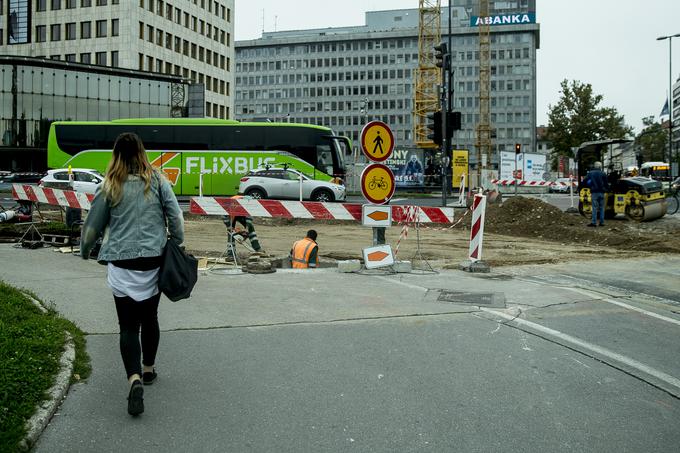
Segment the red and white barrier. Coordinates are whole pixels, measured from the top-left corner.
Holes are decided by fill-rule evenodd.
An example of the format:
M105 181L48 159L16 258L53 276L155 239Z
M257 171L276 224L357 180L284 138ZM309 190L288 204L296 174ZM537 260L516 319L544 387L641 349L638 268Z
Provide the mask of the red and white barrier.
M521 187L522 186L531 187L550 186L554 186L558 185L563 186L567 186L570 184L559 182L537 181L518 180L510 179L499 180L501 179L493 179L490 183L502 186L512 186L516 185ZM577 186L577 182L573 181L571 185L575 187Z
M362 212L362 205L354 203L333 203L297 201L262 200L246 198L210 197L191 197L190 212L197 215L219 216L228 215L237 216L294 218L328 220L361 220ZM421 223L452 223L454 216L454 208L430 207L420 207L417 211L417 221ZM391 206L393 222L401 222L409 220L409 206L396 206Z
M91 202L94 198L94 194L89 194L67 190L40 187L35 185L29 185L13 184L12 191L14 200L28 201L65 207L88 210L90 209Z
M486 203L486 196L478 194L475 194L472 209L473 213L470 238L469 253L469 259L474 262L481 260L482 253L483 237L485 215Z

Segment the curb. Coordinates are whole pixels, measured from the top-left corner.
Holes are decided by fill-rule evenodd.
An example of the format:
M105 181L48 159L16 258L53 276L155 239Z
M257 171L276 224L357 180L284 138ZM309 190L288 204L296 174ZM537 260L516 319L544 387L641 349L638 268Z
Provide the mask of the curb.
M33 446L48 424L68 391L73 370L75 357L75 348L72 336L69 332L65 332L66 340L64 346L64 350L59 360L60 368L56 376L54 385L46 392L48 398L37 406L34 414L25 424L27 431L26 435L19 444L20 448L28 450ZM37 300L26 294L25 294L33 303L40 307L41 311L48 312Z

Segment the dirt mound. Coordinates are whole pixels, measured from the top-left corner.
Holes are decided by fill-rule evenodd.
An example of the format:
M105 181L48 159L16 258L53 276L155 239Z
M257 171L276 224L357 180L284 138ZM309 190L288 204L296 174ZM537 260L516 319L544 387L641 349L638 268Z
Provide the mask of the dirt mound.
M487 204L485 230L490 233L553 241L565 244L598 245L644 251L680 253L680 223L663 218L646 224L640 224L629 220L622 216L607 221L606 227L588 228L589 220L578 214L567 213L538 199L525 197L512 197L500 204Z

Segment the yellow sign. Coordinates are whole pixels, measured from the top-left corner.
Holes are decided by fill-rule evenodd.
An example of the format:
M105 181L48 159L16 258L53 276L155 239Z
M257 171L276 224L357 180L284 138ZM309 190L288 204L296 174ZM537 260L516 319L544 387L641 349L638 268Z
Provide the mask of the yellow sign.
M465 188L469 188L469 177L468 150L453 150L452 169L452 184L453 188L459 188L461 184L461 178L464 174L465 180L464 184Z
M395 189L395 182L393 173L388 167L382 164L376 163L366 167L362 173L361 178L361 186L363 195L370 203L377 204L384 204L393 196Z
M394 148L394 137L392 132L388 125L380 121L372 121L365 125L361 134L361 144L364 155L372 161L381 162L389 158Z

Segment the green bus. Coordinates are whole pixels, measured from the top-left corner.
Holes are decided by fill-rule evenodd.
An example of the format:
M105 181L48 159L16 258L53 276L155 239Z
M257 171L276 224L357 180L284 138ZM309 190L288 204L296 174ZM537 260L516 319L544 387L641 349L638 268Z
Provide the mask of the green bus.
M203 195L232 195L237 194L240 178L251 170L268 166L294 168L313 179L339 182L345 179L344 155L351 153L351 141L346 137L335 136L330 128L306 124L259 122L240 122L231 120L175 118L171 119L122 119L103 122L75 121L52 122L49 133L47 151L48 168L91 168L105 173L116 137L123 132L134 132L142 139L151 163L167 175L177 195L197 195L201 185Z

